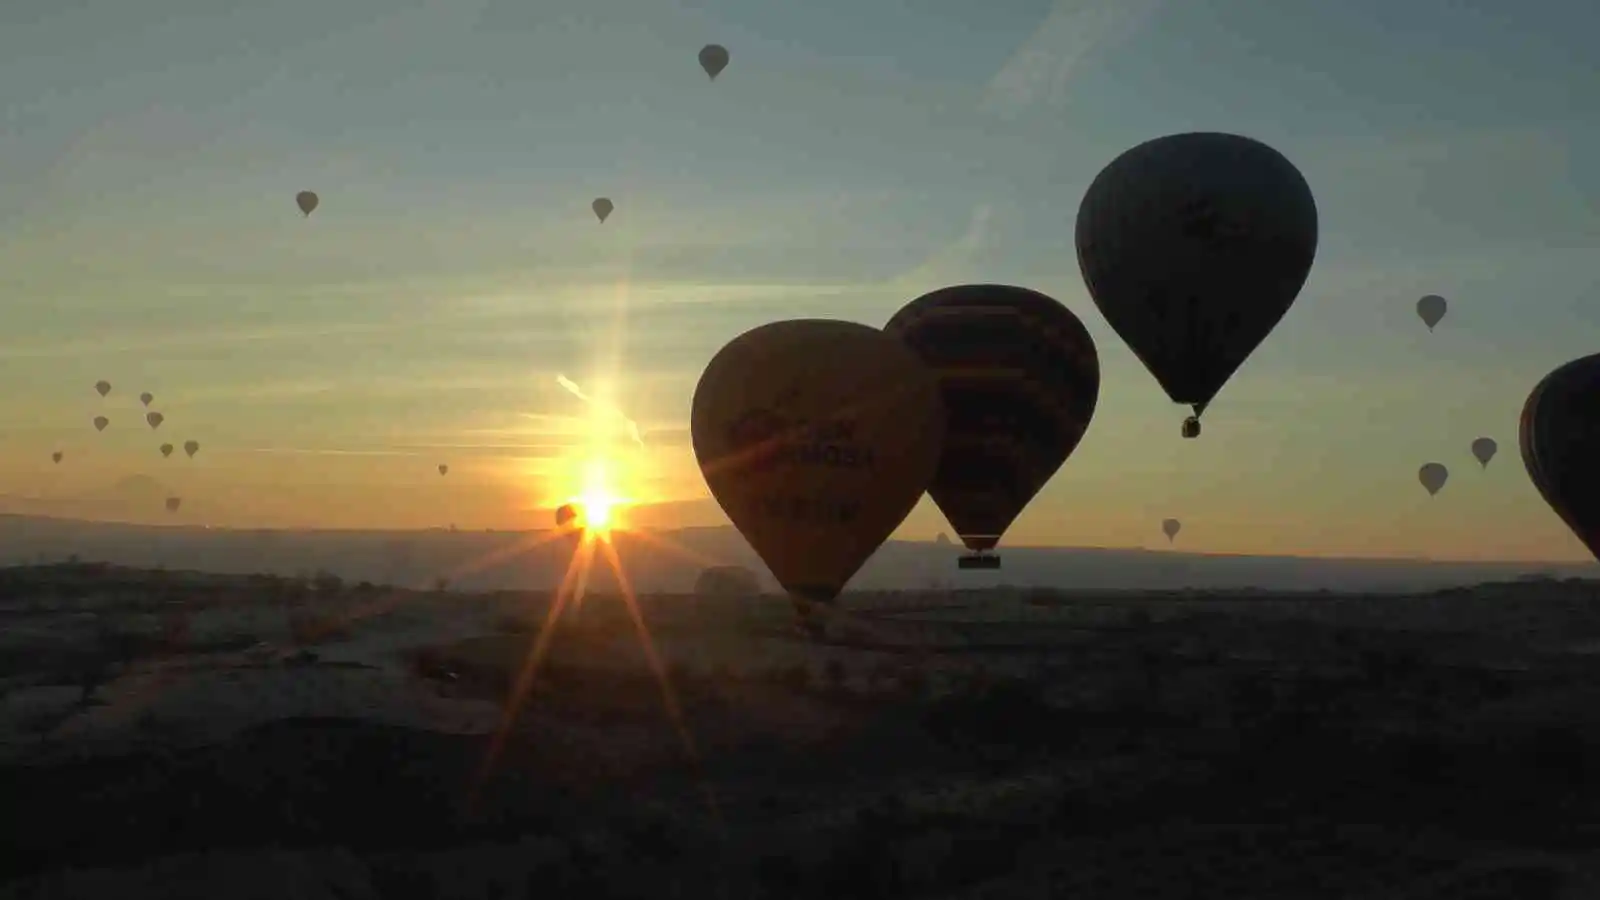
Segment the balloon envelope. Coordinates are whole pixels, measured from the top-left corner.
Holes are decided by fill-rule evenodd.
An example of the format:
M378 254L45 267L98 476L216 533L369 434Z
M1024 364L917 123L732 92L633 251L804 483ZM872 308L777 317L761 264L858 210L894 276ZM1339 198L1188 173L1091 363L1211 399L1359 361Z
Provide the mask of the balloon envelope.
M95 388L99 395L103 397L107 396L112 389L112 385L107 381L102 380L96 383Z
M65 455L61 452L57 451L52 454L52 458L55 463L60 463Z
M1429 462L1420 467L1418 474L1419 480L1430 495L1436 495L1445 484L1448 478L1448 470L1444 465L1436 462Z
M144 406L148 407L155 397L149 392L140 393L139 399Z
M165 500L166 509L171 512L176 512L179 508L181 504L181 498L174 497L170 497Z
M200 448L200 444L196 441L190 440L185 443L184 448L186 453L190 458L194 457Z
M1539 493L1596 558L1600 560L1600 353L1571 361L1548 374L1531 392L1522 411L1518 441L1525 466Z
M174 450L174 446L169 443L160 445L160 453L165 457L169 457Z
M1417 314L1422 320L1430 331L1443 319L1447 311L1447 302L1442 296L1429 294L1419 299L1416 306Z
M1480 463L1485 468L1497 453L1497 442L1491 438L1481 437L1473 441L1471 448L1472 454Z
M447 474L449 470L448 464L439 464L437 467L438 473L442 476Z
M691 407L691 436L696 458L713 496L779 582L791 595L809 601L830 602L906 516L932 480L939 459L945 418L935 377L903 342L881 331L858 323L828 320L791 320L762 325L732 340L711 359L696 388Z
M730 58L728 50L720 44L709 44L702 48L698 55L699 63L708 76L713 80L727 67Z
M298 207L304 215L309 216L318 206L320 201L316 193L309 191L301 191L296 196L296 202Z
M1178 534L1181 529L1181 524L1179 520L1172 518L1163 520L1162 527L1163 532L1170 542Z
M94 418L93 423L97 431L102 431L109 425L109 419L104 416L98 416Z
M557 508L555 512L555 522L558 528L565 528L575 521L577 517L577 511L575 506L571 504L566 504Z
M591 205L593 212L602 224L614 210L614 204L610 199L602 197L594 200Z
M1100 374L1097 350L1087 330L1069 309L1046 295L1021 287L981 284L947 287L919 297L897 312L884 329L904 341L937 376L947 419L939 467L927 491L970 550L992 550L1012 523L1079 445L1097 404Z
M1075 240L1080 268L1091 296L1105 318L1175 402L1193 406L1198 416L1288 311L1309 275L1318 244L1318 214L1312 191L1298 169L1278 151L1250 138L1218 133L1188 133L1158 138L1131 148L1113 160L1091 183L1077 213Z
M164 420L164 416L158 412L149 412L146 417L146 421L152 429L158 428Z

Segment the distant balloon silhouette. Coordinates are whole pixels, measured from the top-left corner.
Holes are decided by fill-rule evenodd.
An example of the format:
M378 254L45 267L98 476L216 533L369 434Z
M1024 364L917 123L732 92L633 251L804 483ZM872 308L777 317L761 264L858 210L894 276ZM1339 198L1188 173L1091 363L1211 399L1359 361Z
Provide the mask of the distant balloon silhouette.
M1444 465L1436 462L1429 462L1420 467L1418 474L1419 480L1430 495L1436 495L1444 486L1448 478L1448 470Z
M439 475L443 476L448 474L449 468L448 464L439 464L437 467Z
M728 50L719 44L708 44L699 51L698 58L700 65L712 81L728 66L730 58Z
M112 389L111 383L102 379L95 384L95 388L101 397L107 396Z
M64 454L60 451L55 451L52 455L53 462L59 464L62 460L64 458Z
M1472 454L1485 469L1497 452L1498 447L1496 441L1487 437L1480 437L1472 442L1471 449Z
M1180 521L1174 518L1166 518L1162 524L1162 531L1169 541L1170 544L1180 531L1182 526Z
M594 213L601 223L605 222L614 209L614 204L610 199L603 197L594 200L591 206Z
M159 448L163 457L170 457L174 450L174 445L168 443L164 443Z
M1445 317L1448 306L1447 301L1442 296L1429 294L1419 299L1416 305L1416 313L1430 331Z
M146 417L146 421L152 429L157 429L164 422L164 416L158 412L149 412Z
M1124 152L1099 173L1084 195L1076 218L1075 241L1081 270L1090 294L1109 324L1176 402L1191 406L1194 414L1184 422L1184 437L1197 437L1202 412L1289 310L1310 274L1318 243L1318 213L1313 193L1299 170L1277 150L1250 138L1220 133L1188 133L1153 139Z
M153 401L154 397L152 393L148 392L141 393L139 398L143 406L148 407Z
M934 476L943 437L944 411L934 374L896 337L855 322L811 319L774 322L748 331L721 348L707 365L695 390L691 407L691 436L695 455L713 497L787 592L807 624L816 604L831 604L854 574L904 520Z
M200 448L200 445L197 441L191 440L185 443L184 446L185 451L188 457L192 458L196 455Z
M93 424L97 431L104 431L109 424L109 419L104 416L98 416L93 419Z
M302 212L304 216L308 217L319 205L320 201L318 195L311 191L301 191L296 196L296 202L298 207Z
M1099 359L1093 340L1076 315L1055 299L1027 288L994 284L948 286L917 298L895 313L883 330L903 340L938 377L947 420L939 467L927 491L968 549L979 555L995 548L1008 528L1075 451L1094 415L1100 381ZM998 568L998 558L981 555L961 558L962 568Z
M941 532L937 534L935 541L936 546L942 547L946 547L952 544L951 540L947 533Z
M555 523L558 528L565 528L572 524L577 518L577 510L574 504L564 504L557 508L555 512Z
M175 497L170 497L165 500L166 509L170 512L177 512L181 505L181 498Z
M1568 362L1546 375L1530 393L1522 410L1519 433L1521 454L1528 474L1543 498L1596 558L1600 560L1600 353Z

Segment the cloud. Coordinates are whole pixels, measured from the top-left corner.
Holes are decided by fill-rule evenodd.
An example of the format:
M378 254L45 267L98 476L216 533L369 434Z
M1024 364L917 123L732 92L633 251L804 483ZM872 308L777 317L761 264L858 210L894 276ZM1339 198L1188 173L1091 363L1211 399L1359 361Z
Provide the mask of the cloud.
M937 286L966 280L965 276L971 269L979 254L992 244L993 207L987 203L978 205L973 209L966 229L958 238L936 251L916 267L890 280L897 292L927 290Z
M981 111L1005 116L1018 115L1037 106L1058 107L1065 101L1070 77L1098 51L1103 51L1131 36L1159 7L1161 0L1058 0L1041 24L991 80L980 103Z

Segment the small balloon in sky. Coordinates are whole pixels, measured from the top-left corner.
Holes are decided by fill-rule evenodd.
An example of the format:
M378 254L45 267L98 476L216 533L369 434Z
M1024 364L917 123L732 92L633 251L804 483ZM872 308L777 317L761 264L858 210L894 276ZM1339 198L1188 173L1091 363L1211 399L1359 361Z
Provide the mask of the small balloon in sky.
M165 502L166 508L169 512L177 512L181 505L181 498L177 497L168 497Z
M1430 294L1419 299L1416 306L1417 314L1431 332L1442 319L1446 314L1448 306L1447 301L1442 296Z
M52 455L53 462L59 464L62 460L64 458L64 454L60 451L55 451Z
M152 393L148 392L141 393L139 398L143 406L148 407L153 401L154 397Z
M109 424L109 419L104 416L98 416L93 419L93 424L97 431L104 431Z
M577 517L577 512L576 507L572 504L564 504L555 510L555 523L558 528L565 528L571 524Z
M112 389L111 383L102 379L95 384L95 388L101 397L106 397Z
M1485 469L1497 452L1497 442L1490 437L1480 437L1472 442L1471 449L1473 455Z
M603 197L595 199L590 206L600 222L604 222L614 210L614 204L610 199Z
M1162 529L1170 544L1181 530L1181 522L1174 518L1166 518L1162 524Z
M728 66L730 58L728 50L720 44L708 44L700 50L698 55L699 63L710 79L714 80Z
M174 450L174 445L169 443L165 443L160 446L160 451L163 457L170 457Z
M1419 481L1430 495L1436 495L1444 486L1448 478L1448 470L1443 464L1435 462L1429 462L1420 467L1418 474Z
M307 217L317 208L320 202L317 194L311 191L301 191L296 196L296 201L297 205L304 215Z
M185 442L184 447L185 451L189 458L193 458L200 449L200 445L197 441L192 440Z
M449 466L446 464L439 464L437 467L439 475L443 476L447 474L449 470Z
M158 412L149 412L146 417L146 421L152 429L158 428L164 422L164 415Z

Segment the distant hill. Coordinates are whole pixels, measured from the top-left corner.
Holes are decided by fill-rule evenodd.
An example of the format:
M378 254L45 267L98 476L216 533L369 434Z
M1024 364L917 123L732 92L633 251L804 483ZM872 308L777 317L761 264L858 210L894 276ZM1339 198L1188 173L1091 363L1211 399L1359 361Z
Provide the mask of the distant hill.
M425 587L441 577L464 589L547 588L559 583L568 561L566 543L545 532L240 530L114 523L20 515L0 515L0 565L62 560L75 555L82 560L228 573L310 574L323 569L349 579ZM1003 569L993 572L957 571L955 547L929 542L889 541L850 584L853 589L983 588L1007 585L1096 590L1246 589L1357 592L1408 592L1528 577L1600 577L1600 565L1461 562L1211 555L1137 549L1025 547L1004 550ZM712 564L744 565L766 577L764 566L732 527L705 527L615 537L632 586L645 592L689 592L702 569ZM149 479L131 479L112 488L133 503L166 496L165 487ZM616 590L602 563L590 582L595 590Z

